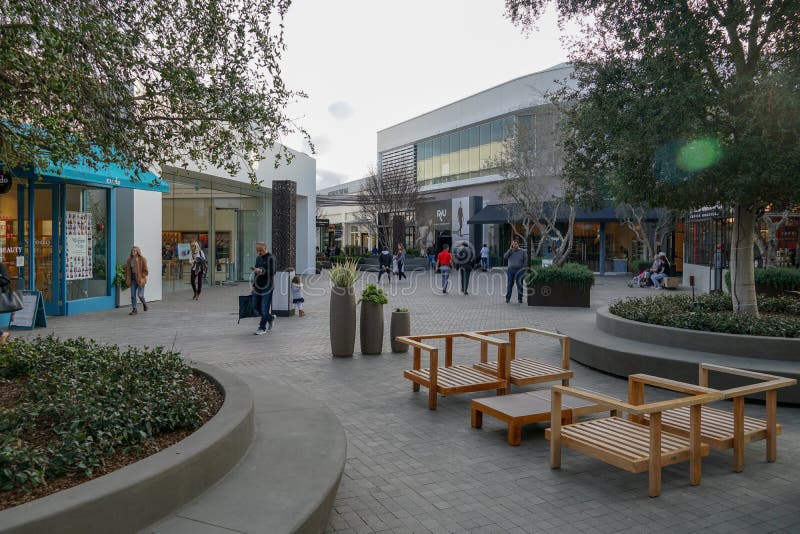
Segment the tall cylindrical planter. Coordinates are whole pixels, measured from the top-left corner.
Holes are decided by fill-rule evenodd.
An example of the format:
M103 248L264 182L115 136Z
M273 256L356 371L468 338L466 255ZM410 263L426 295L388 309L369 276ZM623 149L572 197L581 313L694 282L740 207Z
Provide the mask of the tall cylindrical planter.
M384 328L383 305L362 301L361 306L360 331L361 350L362 354L382 354L383 334Z
M392 352L399 353L403 353L408 352L409 346L403 343L396 341L396 337L401 336L406 336L410 335L410 313L393 311L392 313L390 325L390 335Z
M356 326L356 304L354 291L352 287L332 287L331 292L329 321L330 327L330 335L332 355L336 357L352 356L354 349Z

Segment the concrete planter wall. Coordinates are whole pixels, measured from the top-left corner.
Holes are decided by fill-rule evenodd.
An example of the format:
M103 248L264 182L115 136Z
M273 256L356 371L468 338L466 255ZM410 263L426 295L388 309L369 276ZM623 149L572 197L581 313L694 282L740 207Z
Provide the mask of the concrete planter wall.
M775 360L800 361L800 339L768 337L708 332L655 325L630 320L611 314L608 307L603 307L597 311L596 322L598 329L612 335L631 340L677 348L728 355Z
M330 335L332 356L343 357L352 356L354 349L356 325L356 307L355 296L353 287L344 288L338 287L332 287L329 312L330 320Z
M561 283L552 283L550 284L537 284L533 286L528 286L528 306L573 307L590 307L590 288L581 288Z
M361 305L360 332L360 341L362 354L378 354L382 353L382 349L384 328L383 305L363 301Z
M199 495L229 472L246 453L253 439L254 426L253 397L249 387L234 375L204 364L194 364L197 371L211 379L224 391L225 400L219 412L202 427L182 441L153 455L113 472L68 489L0 512L0 530L5 533L25 534L47 532L69 533L103 532L134 533L151 524Z
M392 313L390 325L390 335L392 352L397 353L403 353L408 352L409 346L403 343L396 341L396 337L401 336L406 336L410 335L410 313L393 311Z

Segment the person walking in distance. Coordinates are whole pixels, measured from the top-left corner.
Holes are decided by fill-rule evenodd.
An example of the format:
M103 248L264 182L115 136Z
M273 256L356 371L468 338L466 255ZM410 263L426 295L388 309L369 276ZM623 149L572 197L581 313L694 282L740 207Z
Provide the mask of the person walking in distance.
M126 281L131 290L131 303L132 309L129 315L135 315L138 313L137 308L137 296L140 300L144 311L148 311L148 307L144 295L144 290L149 272L146 259L142 254L138 245L131 248L130 257L126 260L125 271Z
M190 258L189 258L191 266L190 279L192 288L194 292L193 300L199 300L202 289L203 280L207 270L207 261L205 255L197 241L193 241L190 246Z
M517 240L512 240L511 245L507 252L504 254L504 258L508 260L507 279L507 288L504 302L509 303L511 298L513 287L515 283L517 287L517 295L519 304L523 302L523 279L524 273L528 265L527 252L521 249Z
M291 285L293 303L297 306L299 316L302 317L305 315L303 308L304 299L303 294L303 285L300 277L296 275L292 278Z
M397 253L395 257L397 264L397 269L398 281L404 278L407 278L404 271L404 266L406 258L406 251L403 244L398 244Z
M387 274L388 279L391 283L392 267L392 261L393 259L387 247L384 246L379 257L379 267L378 282L380 282L383 274Z
M481 266L484 271L488 271L489 259L489 249L485 242L480 250L480 256Z
M452 266L452 256L449 251L449 245L446 243L442 245L442 251L438 254L435 267L442 275L442 290L443 294L446 294L448 285L449 276Z
M471 274L475 260L473 250L471 246L468 242L464 241L454 248L452 262L453 260L453 268L458 270L460 275L460 282L461 292L465 295L469 295L468 291Z
M268 252L265 243L260 242L256 244L257 257L253 271L255 275L252 293L253 304L253 308L259 311L261 318L258 329L254 334L261 335L265 334L267 329L271 330L273 325L274 318L270 312L273 289L274 277L276 270L276 262L275 257Z

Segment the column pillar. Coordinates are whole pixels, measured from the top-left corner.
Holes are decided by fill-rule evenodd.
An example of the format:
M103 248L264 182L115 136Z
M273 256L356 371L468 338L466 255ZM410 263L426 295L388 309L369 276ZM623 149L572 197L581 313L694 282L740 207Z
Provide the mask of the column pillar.
M600 261L599 270L599 275L605 275L606 244L606 223L601 221L600 226L599 238L600 242L599 263Z
M288 180L274 180L272 184L272 253L275 257L277 273L276 272L272 303L273 313L280 317L290 316L294 315L294 307L291 296L291 280L294 275L296 259L296 182Z

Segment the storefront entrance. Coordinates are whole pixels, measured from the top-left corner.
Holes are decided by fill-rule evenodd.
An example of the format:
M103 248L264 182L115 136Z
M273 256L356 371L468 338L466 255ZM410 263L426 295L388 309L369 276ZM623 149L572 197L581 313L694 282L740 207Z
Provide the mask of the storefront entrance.
M41 180L19 180L0 199L0 241L3 261L8 268L12 286L19 290L35 290L41 292L47 315L61 315L114 307L110 276L106 266L109 259L109 233L108 209L112 189L73 184L51 183Z

